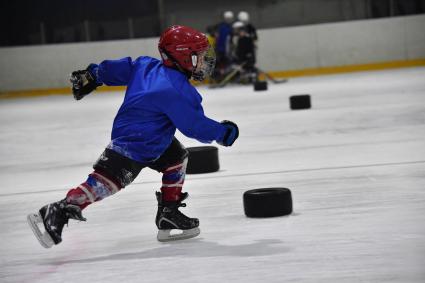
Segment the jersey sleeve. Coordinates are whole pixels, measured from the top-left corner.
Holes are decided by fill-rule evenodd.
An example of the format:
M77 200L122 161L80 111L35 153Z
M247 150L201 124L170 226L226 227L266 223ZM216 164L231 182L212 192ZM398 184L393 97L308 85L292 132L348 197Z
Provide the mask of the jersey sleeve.
M226 129L222 124L205 116L203 109L200 103L194 103L188 100L183 97L179 97L178 93L172 93L175 95L167 95L165 99L162 99L160 104L158 105L161 109L169 118L180 132L182 132L185 136L196 139L201 142L206 143L210 143L215 140L222 140L224 135L225 135Z
M127 57L117 60L106 60L102 62L98 65L97 74L97 80L100 82L109 86L122 86L127 85L130 79L133 65L131 57Z

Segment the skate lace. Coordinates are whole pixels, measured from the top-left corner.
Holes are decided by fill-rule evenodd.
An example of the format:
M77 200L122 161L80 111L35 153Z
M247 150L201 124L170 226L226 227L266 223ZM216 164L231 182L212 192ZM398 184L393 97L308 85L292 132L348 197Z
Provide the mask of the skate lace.
M87 219L82 216L82 212L80 208L78 206L69 204L65 207L66 215L66 224L68 224L68 221L70 218L75 220L82 221L86 221Z
M186 221L192 221L192 218L191 218L183 213L177 208L182 207L186 207L186 203L181 203L177 204L175 209L176 213L176 215L177 215L182 218Z

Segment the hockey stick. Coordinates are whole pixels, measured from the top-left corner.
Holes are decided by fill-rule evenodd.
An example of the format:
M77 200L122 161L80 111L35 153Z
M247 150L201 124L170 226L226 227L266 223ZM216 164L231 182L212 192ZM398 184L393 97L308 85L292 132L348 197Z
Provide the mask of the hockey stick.
M288 81L289 80L285 79L278 80L266 72L258 68L257 69L258 71L266 76L266 78L276 84L284 83Z
M242 64L238 65L233 65L233 70L224 77L218 84L210 86L213 88L223 87L229 83L232 79L242 71L247 62L243 62Z
M216 84L209 87L214 88L218 88L223 87L232 80L234 76L235 77L239 71L238 69L235 69L229 73L223 80Z

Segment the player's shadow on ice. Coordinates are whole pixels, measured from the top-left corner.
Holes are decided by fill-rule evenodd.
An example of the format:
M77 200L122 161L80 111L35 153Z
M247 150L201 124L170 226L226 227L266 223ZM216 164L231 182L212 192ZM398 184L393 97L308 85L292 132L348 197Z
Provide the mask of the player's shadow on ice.
M50 261L46 264L60 265L70 263L87 263L117 260L152 259L154 258L173 257L212 257L227 256L241 257L264 256L285 253L290 251L290 249L281 245L282 241L274 239L259 240L251 244L233 245L222 245L217 243L204 241L201 239L195 239L182 242L166 244L158 248L132 253L122 253L83 259L68 260L57 262Z

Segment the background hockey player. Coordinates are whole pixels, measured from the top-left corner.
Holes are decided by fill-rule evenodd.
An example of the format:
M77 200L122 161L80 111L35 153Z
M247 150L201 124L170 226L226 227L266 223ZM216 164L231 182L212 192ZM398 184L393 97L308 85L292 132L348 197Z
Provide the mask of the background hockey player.
M134 60L128 57L118 60L106 60L99 64L90 64L87 69L73 72L71 78L74 96L78 101L102 84L112 86L123 85L127 86L125 98L114 120L110 143L93 166L94 170L82 184L69 190L64 199L44 206L36 213L28 215L29 224L41 244L47 248L61 242L63 228L70 218L85 221L81 211L93 202L99 201L117 192L131 183L143 168L148 167L163 173L161 190L157 193L158 209L155 221L158 228L158 240L163 241L195 237L200 233L198 219L187 217L178 208L186 205L182 202L189 194L181 192L184 183L188 152L174 136L177 127L184 135L206 143L214 141L224 146L231 146L239 136L238 125L229 121L217 122L205 116L201 104L202 98L195 88L189 83L189 78L201 81L213 71L215 62L215 55L204 34L188 27L180 26L172 26L162 33L158 46L162 61L149 57L140 57ZM170 234L171 229L179 229L182 233L174 235Z
M216 71L214 75L214 78L219 81L227 71L228 67L232 64L232 47L231 43L232 33L232 25L234 21L234 15L232 11L225 11L223 14L223 21L217 25L216 32L216 46L217 62Z
M242 22L245 28L245 30L252 39L255 45L257 43L258 37L256 29L252 23L250 21L250 17L248 12L244 11L240 11L238 14L237 19L238 21Z
M238 21L233 24L234 56L234 63L240 70L239 81L242 83L251 83L257 79L257 73L255 65L256 61L255 46L254 40L249 33L246 26L242 22Z

